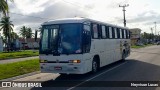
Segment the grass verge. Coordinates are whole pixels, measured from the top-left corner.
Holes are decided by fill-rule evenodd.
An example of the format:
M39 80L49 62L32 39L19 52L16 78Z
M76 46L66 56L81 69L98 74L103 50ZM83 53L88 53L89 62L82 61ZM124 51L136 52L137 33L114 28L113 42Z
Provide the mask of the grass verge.
M5 64L0 65L0 80L3 79L9 78L25 74L33 72L38 71L40 70L39 66L39 62L38 59L31 59L33 60L29 60L18 62L13 63Z
M38 56L39 54L39 52L38 51L34 52L31 50L26 50L28 51L23 51L9 52L10 53L6 52L0 53L0 60L8 59L21 58L25 57Z
M135 45L131 46L131 48L140 49L138 48L143 48L148 46L152 46L154 44L148 44L147 45L139 46Z

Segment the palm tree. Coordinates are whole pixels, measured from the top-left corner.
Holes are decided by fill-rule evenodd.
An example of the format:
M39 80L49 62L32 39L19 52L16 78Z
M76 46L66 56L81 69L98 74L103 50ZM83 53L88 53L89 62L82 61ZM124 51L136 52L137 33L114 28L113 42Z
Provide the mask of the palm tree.
M32 29L30 28L26 28L28 27L23 26L20 31L19 34L20 32L21 37L25 38L24 39L28 38L32 38L33 36Z
M20 32L21 37L24 39L26 39L27 33L27 27L23 26L22 25L22 29L21 27L19 34Z
M12 50L16 50L16 44L17 46L16 39L17 39L20 37L16 34L18 33L12 32L11 33L11 48Z
M2 42L3 40L3 45L5 45L6 47L7 41L6 43L7 39L6 41L5 37L1 36Z
M22 44L23 44L23 49L25 50L25 45L24 44L28 43L27 42L26 37L27 39L27 33L28 35L27 30L28 28L24 26L22 26L22 29L21 27L19 34L20 32L21 37L25 40Z
M33 36L32 29L31 28L27 28L27 34L26 38L32 38Z
M22 26L22 29L21 27L19 34L20 32L21 37L26 41L22 43L26 44L27 42L27 38L32 38L34 34L32 33L32 29L29 27L28 29L26 26Z
M8 7L8 10L5 11L7 11L6 15L9 16L9 6ZM6 1L7 5L8 5L8 1L9 0L7 0ZM10 0L9 1L14 2L14 0Z
M0 12L2 12L4 16L7 16L8 12L9 14L9 9L8 5L7 0L6 1L4 0L0 0ZM9 0L12 2L14 2L14 0Z
M8 11L8 5L6 1L4 0L0 0L0 12L2 12L5 17Z
M11 39L12 43L14 40L19 38L18 34L14 32L11 32Z
M12 21L10 21L10 17L5 16L5 18L4 16L0 22L0 28L1 26L0 31L2 30L3 32L3 34L5 38L7 41L7 46L8 50L10 47L10 43L11 33L13 30L14 24L13 26Z

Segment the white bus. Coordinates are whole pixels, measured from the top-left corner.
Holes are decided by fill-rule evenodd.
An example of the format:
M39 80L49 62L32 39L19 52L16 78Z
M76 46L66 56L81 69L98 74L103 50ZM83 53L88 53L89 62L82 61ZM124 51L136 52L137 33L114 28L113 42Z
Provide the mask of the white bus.
M40 51L39 49L40 55L40 62L41 72L46 73L50 73L71 74L83 74L92 71L92 72L96 72L99 68L117 61L120 60L124 60L130 53L130 33L128 29L128 28L118 26L90 19L82 18L65 18L67 19L62 19L50 21L43 23L42 26L40 45Z

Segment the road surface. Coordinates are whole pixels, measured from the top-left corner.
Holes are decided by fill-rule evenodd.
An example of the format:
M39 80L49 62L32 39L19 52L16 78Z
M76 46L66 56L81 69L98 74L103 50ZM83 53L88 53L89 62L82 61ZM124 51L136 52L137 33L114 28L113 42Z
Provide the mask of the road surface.
M58 81L80 81L78 82L74 82L74 85L73 83L68 87L56 87L36 88L0 88L3 90L47 90L160 90L160 87L107 87L103 86L99 87L93 87L93 85L101 85L107 83L107 81L156 81L160 81L160 46L155 46L152 46L139 49L133 49L130 56L127 58L125 62L119 62L109 65L105 67L101 68L99 72L95 74L90 74L90 73L83 75L67 75L51 74L49 73L45 74L43 73L31 76L30 76L23 78L15 80L17 81L45 81L41 84L49 86L53 86L53 82L55 85L55 82L58 83ZM85 86L87 83L95 81L95 84L92 85L92 87L83 87L79 87L81 86ZM125 82L118 83L120 84L122 83L123 84Z

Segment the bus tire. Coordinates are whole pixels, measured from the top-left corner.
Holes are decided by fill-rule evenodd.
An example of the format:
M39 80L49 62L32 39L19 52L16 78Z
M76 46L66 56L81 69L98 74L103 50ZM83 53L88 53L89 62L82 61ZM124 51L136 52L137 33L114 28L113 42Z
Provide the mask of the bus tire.
M92 73L96 73L98 70L98 63L95 57L92 62Z
M124 61L126 56L125 50L124 52L123 50L122 57L122 61Z

